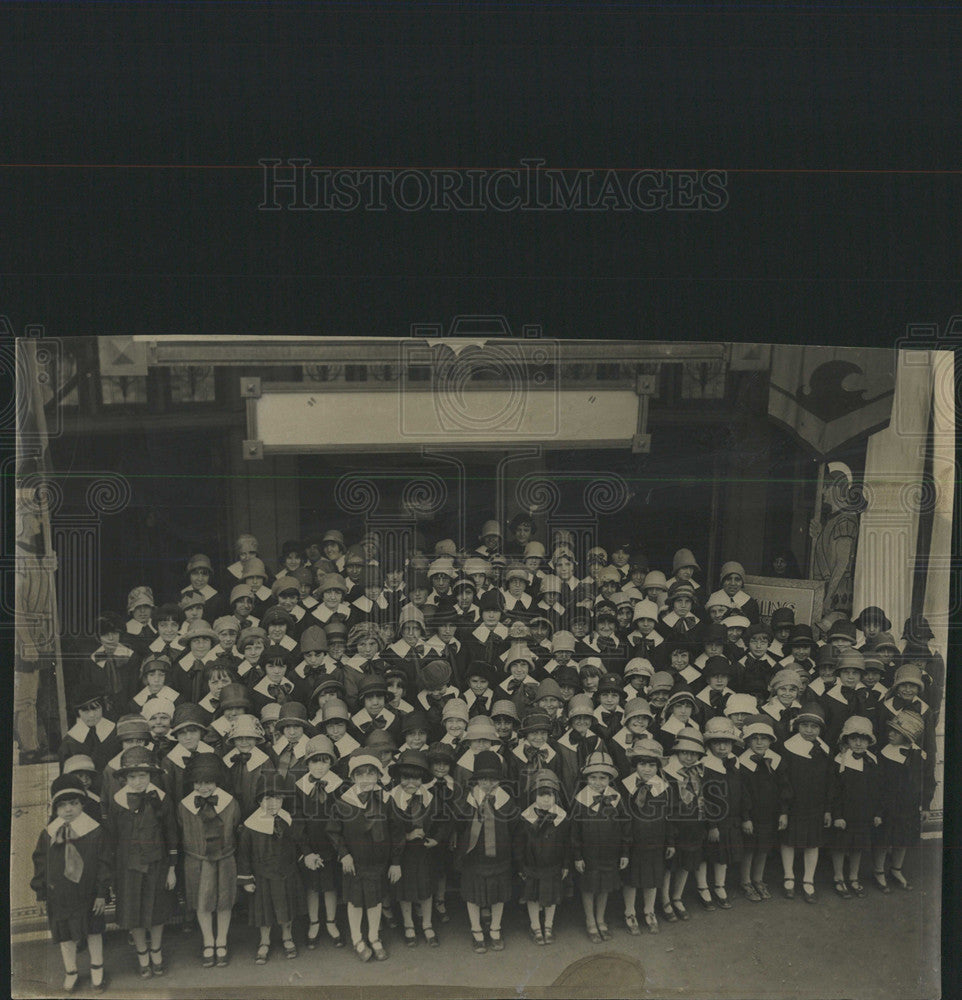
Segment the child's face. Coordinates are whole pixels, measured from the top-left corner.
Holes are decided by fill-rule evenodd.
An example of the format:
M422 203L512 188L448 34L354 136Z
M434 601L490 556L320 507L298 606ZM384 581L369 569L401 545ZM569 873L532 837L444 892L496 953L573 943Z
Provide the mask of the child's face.
M610 783L610 777L607 773L601 772L592 772L586 776L586 782L589 788L596 794L603 793Z
M210 694L216 698L225 686L230 683L230 677L224 672L213 672L208 679L208 685Z
M444 726L446 734L461 738L466 730L466 724L464 720L460 718L454 718L450 717L444 720Z
M452 641L455 637L457 626L453 623L448 624L442 624L438 626L437 631L438 636L443 642L448 643Z
M797 725L797 729L800 735L806 740L810 742L814 742L818 738L821 728L817 722L806 720L802 720Z
M142 624L146 624L150 619L152 608L148 605L139 605L133 609L132 616L134 620Z
M193 656L197 658L201 658L207 654L210 650L212 645L211 639L206 636L199 636L189 640L190 651Z
M920 692L918 686L911 682L902 682L896 686L896 693L903 701L910 701L920 696Z
M429 595L429 589L422 587L414 587L411 592L411 602L417 606L422 606L426 601Z
M673 705L671 711L671 716L683 722L690 720L692 713L692 705L687 701L680 701Z
M204 568L195 568L190 572L189 577L190 583L193 589L198 590L202 590L207 584L210 576L209 571Z
M470 743L471 750L476 754L492 748L493 744L491 740L486 738L472 739Z
M752 655L757 658L761 658L765 653L769 646L769 641L766 635L755 635L748 641L749 649Z
M286 670L286 665L281 661L271 661L265 665L265 672L269 680L272 684L276 684L285 678Z
M569 724L571 729L583 736L587 734L593 720L593 716L583 715L577 715L569 718Z
M463 610L467 610L472 605L474 595L470 590L464 589L460 589L456 598L458 606Z
M364 706L368 713L373 716L378 714L383 710L385 702L385 696L380 693L372 693L365 695L363 700Z
M675 574L676 579L686 582L691 580L694 570L694 568L690 566L684 566L679 568L679 569Z
M435 593L443 595L449 592L452 580L445 574L436 574L430 579Z
M679 596L674 599L673 606L675 612L680 616L685 616L690 613L692 606L692 599L687 596Z
M764 753L770 746L772 741L769 736L762 734L756 734L749 737L748 742L750 750L754 753Z
M477 676L471 676L468 681L470 690L477 696L483 695L488 690L488 682L486 678Z
M631 623L632 610L630 605L626 606L621 606L616 610L618 628L627 629Z
M151 734L155 738L166 736L169 731L171 720L171 716L165 713L157 713L148 720Z
M732 573L725 577L722 583L723 590L729 597L733 597L743 586L743 579L738 573Z
M585 618L577 618L572 622L571 629L572 633L575 637L580 639L585 637L588 632L588 620Z
M838 653L852 647L853 643L851 639L847 637L836 637L829 641L833 649Z
M863 672L862 679L863 683L868 687L872 687L880 682L882 676L881 672L876 669L867 669Z
M537 729L529 732L526 737L526 742L530 745L536 748L544 747L547 743L548 739L548 731L543 729Z
M642 781L648 781L658 773L658 766L655 760L641 758L635 762L635 772Z
M863 633L866 639L871 639L880 634L882 630L882 626L880 622L870 620L865 622L862 628Z
M643 715L637 715L628 720L627 727L630 732L636 735L644 734L648 731L649 723L648 717Z
M422 784L422 778L420 772L413 771L402 771L399 780L400 787L407 794L412 794L418 791Z
M776 699L784 706L790 706L797 698L800 690L798 685L794 684L786 684L776 688Z
M555 793L550 789L539 789L535 798L535 804L536 808L544 810L551 810L555 804Z
M733 747L733 741L729 739L716 739L709 742L709 748L713 751L714 755L720 758L726 758L731 754Z
M711 690L722 691L727 687L729 678L724 674L715 674L708 679L708 686Z
M250 752L256 745L257 741L254 737L248 736L240 736L233 739L233 744L236 749L243 752Z
M482 572L471 574L471 578L477 588L481 589L487 586L487 575Z
M617 548L611 554L611 561L614 566L621 567L627 565L630 558L629 552L623 548Z
M783 625L773 629L774 637L783 643L787 640L791 632L791 625Z
M404 693L404 683L402 679L393 675L386 682L390 698L395 701L403 697Z
M481 612L481 616L483 624L490 628L494 627L499 623L501 616L501 610L494 608L496 609L486 609Z
M492 719L495 726L499 739L503 740L507 740L511 738L513 734L513 720L507 716L498 716Z
M93 786L93 774L84 771L74 772L86 790Z
M431 773L434 778L443 779L450 773L450 763L446 760L430 760Z
M887 737L889 744L896 746L906 746L910 744L909 739L903 734L897 730L891 727L887 728Z
M425 744L427 739L427 735L425 731L421 729L413 729L408 732L406 738L407 746L413 749L421 749Z
M358 654L366 659L370 659L376 656L379 651L379 643L373 636L366 636L358 640L357 645Z
M213 794L217 786L216 782L207 780L209 781L194 781L194 791L199 795L206 798Z
M233 648L239 632L233 628L223 628L218 634L219 643L223 649L228 650Z
M66 823L72 823L79 817L83 810L82 801L79 797L77 798L62 798L57 801L56 806L56 815Z
M187 750L192 751L196 749L200 741L203 731L199 726L190 725L181 728L176 732L176 741Z
M744 630L744 626L728 626L728 641L734 643L738 643L740 640Z
M585 674L582 678L582 688L585 693L590 694L595 694L600 683L600 677L593 674Z
M340 545L335 541L329 541L324 543L323 548L323 553L324 557L331 562L335 562L340 558L342 551Z
M328 653L331 658L335 660L340 660L344 655L346 651L346 642L342 636L334 636L328 640Z
M118 631L105 632L105 633L99 637L101 643L107 651L111 651L118 645L120 636ZM134 609L134 616L136 616L137 611L141 609Z
M620 700L619 692L607 690L599 693L599 703L606 711L610 711L619 706Z
M396 632L396 624L388 622L379 625L379 630L382 641L385 646L390 645L394 640Z
M663 709L669 699L669 692L661 689L654 691L650 691L648 699L651 707L658 710Z
M655 625L655 620L649 617L643 616L635 619L635 629L645 638L653 629Z
M810 658L811 654L811 645L795 645L792 649L792 654L794 659L799 662Z
M202 617L203 609L203 605L191 605L184 609L185 621L188 622L198 620Z
M617 583L607 578L601 585L600 589L603 596L607 598L614 594L617 589ZM598 566L599 571L604 567Z
M497 787L499 783L498 779L494 778L482 778L477 780L477 784L483 794L487 795L494 791Z
M146 770L136 770L127 772L125 779L126 786L130 791L137 792L142 792L146 790L150 782L150 772Z
M271 643L276 644L280 643L287 633L287 627L285 623L281 622L273 622L267 626L268 637Z
M824 680L834 679L836 676L836 670L834 664L830 662L824 662L818 665L818 676Z
M560 580L565 580L570 579L573 573L574 565L572 561L566 558L561 558L556 561L555 567L556 573Z
M571 650L567 649L559 649L553 652L554 658L559 665L565 665L570 661L573 654Z
M743 727L751 716L750 713L744 712L733 712L730 716L732 723L739 728Z
M543 605L549 608L560 601L560 592L556 591L546 591L542 590L540 600Z
M323 660L323 652L319 650L309 650L303 654L305 662L310 668L315 669L320 666Z
M325 606L332 610L337 609L341 602L343 593L339 588L330 588L322 592L322 600Z
M404 623L401 628L401 636L410 644L414 644L421 638L421 630L420 625L416 622L411 621Z
M509 666L510 677L515 680L524 680L528 675L528 664L526 660L513 660Z
M616 620L609 617L603 617L597 621L597 631L600 636L607 637L611 637L614 633L616 626Z
M301 725L289 724L285 724L282 730L282 736L290 743L296 743L303 735L303 728Z
M299 581L298 585L299 591L299 597L302 598L308 597L311 593L313 588L310 581Z
M867 750L871 742L868 736L861 734L852 734L847 737L848 746L854 753L862 753Z
M289 552L284 559L284 565L287 570L292 573L299 569L304 562L299 552Z
M237 617L243 619L250 615L253 608L253 602L251 598L247 596L242 596L237 599L233 605L234 612Z
M264 812L271 816L276 816L279 812L283 805L283 800L280 796L270 795L265 795L261 801L262 808Z
M87 727L94 727L103 718L103 706L96 702L89 705L81 707L78 711L80 721Z
M398 588L403 581L403 571L399 569L389 569L386 574L386 583L389 588L394 589Z
M692 750L679 750L677 756L679 761L683 767L689 767L697 763L700 758L700 754Z
M523 559L523 563L528 572L534 575L541 567L542 559L538 556L529 556Z
M712 605L707 608L711 622L716 623L721 621L727 613L728 609L725 605Z
M347 725L346 721L339 719L330 719L323 724L327 735L335 742L345 735Z
M377 783L380 777L380 773L378 769L370 765L362 765L353 772L352 779L360 791L365 792L371 791Z
M157 626L158 634L166 643L170 643L179 633L179 623L175 620L170 618L166 618L158 621Z
M498 535L494 534L487 534L482 537L482 541L485 547L490 551L497 551L500 546L500 539Z
M143 747L147 745L146 739L138 737L124 739L122 742L122 749L125 750L135 747Z
M265 648L263 641L259 638L250 641L246 646L244 650L243 655L246 661L251 664L256 664L258 663Z
M257 575L251 575L245 578L244 583L249 586L254 593L255 593L263 586L265 578L259 574Z
M323 754L312 757L308 762L308 769L312 778L317 779L321 779L325 777L331 769L332 764L332 760L327 754Z
M560 684L559 686L561 690L563 698L566 703L573 697L576 692L576 688L569 684Z
M146 675L146 685L151 692L155 693L159 691L165 686L166 680L166 671L159 669L149 671Z
M553 695L549 695L539 700L536 705L549 716L554 716L562 709L562 701Z
M853 687L858 684L861 679L862 672L855 668L849 667L844 667L838 671L838 676L843 686L848 686Z

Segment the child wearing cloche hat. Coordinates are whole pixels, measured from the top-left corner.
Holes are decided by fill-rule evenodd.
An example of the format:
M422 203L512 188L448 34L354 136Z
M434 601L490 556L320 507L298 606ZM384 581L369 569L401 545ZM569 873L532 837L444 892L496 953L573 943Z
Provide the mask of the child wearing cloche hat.
M632 742L627 751L627 759L630 769L621 783L629 819L629 863L623 874L623 894L626 928L632 936L640 935L636 906L637 891L642 890L644 923L650 933L659 933L655 907L658 888L663 884L666 861L674 856L673 831L669 821L669 786L661 774L663 759L661 744L645 734Z
M670 814L675 852L662 883L662 913L667 922L691 919L682 898L689 874L697 871L704 861L703 845L707 832L707 817L702 760L705 754L703 737L697 728L686 727L679 730L671 746L671 752L665 764L664 775L670 786Z
M225 741L229 748L221 758L227 772L226 787L238 801L242 815L251 813L256 805L256 789L258 780L263 770L273 770L273 760L263 748L264 730L258 719L252 715L242 713L233 719Z
M573 865L579 876L579 884L588 937L594 943L611 940L613 936L606 925L605 914L609 892L621 889L621 873L629 864L630 834L629 821L621 793L611 786L618 774L610 755L602 750L589 755L582 769L586 785L574 797L571 813L571 836Z
M106 832L99 822L84 811L87 791L76 774L65 774L55 778L51 786L51 819L39 835L32 857L34 874L30 884L38 902L44 906L51 935L59 945L65 974L63 987L65 992L73 992L78 980L77 961L78 943L85 939L90 957L91 987L98 992L104 988L102 935L105 927L104 911L111 870L110 846L106 838Z
M835 758L832 773L829 811L832 817L832 860L835 891L841 898L864 897L864 889L858 877L863 848L871 843L875 829L882 824L882 794L878 759L869 749L875 742L873 727L867 718L853 714L845 720L838 740L839 752ZM848 881L844 880L846 860L848 864Z
M713 909L712 895L707 883L708 865L712 866L714 899L720 909L726 910L731 908L725 885L728 867L741 860L742 848L741 824L742 806L742 778L735 751L743 746L740 736L733 723L723 715L705 721L704 740L707 752L702 760L703 783L706 800L707 834L704 851L705 859L696 872L697 890L702 906L709 911Z
M796 850L801 850L803 858L802 897L808 904L815 901L814 878L821 846L825 843L831 819L829 812L829 794L832 766L832 755L829 747L822 737L825 729L825 713L818 704L810 704L801 708L790 722L791 734L784 742L781 749L784 766L791 794L787 825L781 836L781 858L784 876L783 891L787 898L793 898L795 879L794 867Z
M287 959L297 958L297 950L292 937L292 921L305 910L302 887L297 868L299 845L294 819L289 810L294 807L291 784L275 771L264 770L259 777L255 792L257 807L242 823L238 831L237 864L238 879L242 889L250 895L249 925L259 928L259 943L255 960L256 964L265 964L269 958L272 927L276 924L280 927L283 950Z
M76 754L86 754L93 759L99 771L120 750L120 744L115 732L115 723L104 717L104 706L106 702L106 694L102 687L85 684L75 688L72 700L72 708L77 712L77 720L62 739L58 753L61 766L66 759Z

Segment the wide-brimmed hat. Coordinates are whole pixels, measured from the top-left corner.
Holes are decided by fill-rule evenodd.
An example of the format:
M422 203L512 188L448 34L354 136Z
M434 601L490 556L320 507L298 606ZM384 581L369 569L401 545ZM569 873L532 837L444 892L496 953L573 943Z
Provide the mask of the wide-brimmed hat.
M421 751L409 749L403 751L389 769L391 778L399 779L401 771L408 769L415 769L421 772L422 778L428 777L430 773L430 766L426 754Z
M552 719L544 712L534 711L527 714L524 718L520 727L519 732L522 736L537 730L542 730L550 733L553 727Z
M729 719L723 716L718 716L707 720L704 727L703 738L706 744L712 740L729 740L740 743L741 739L733 724Z
M877 606L868 606L862 610L853 622L859 629L863 629L868 622L873 621L880 625L882 630L889 631L893 625L886 615L883 609Z
M511 718L515 722L520 724L520 717L515 704L512 700L506 699L501 699L493 702L490 712L490 716L492 719L503 716Z
M265 733L261 722L254 716L250 714L241 714L233 720L226 740L231 741L238 738L249 737L260 741L265 738Z
M618 773L612 758L607 752L599 750L591 752L588 756L582 768L582 775L587 776L590 774L599 772L607 774L613 778L618 778Z
M81 780L74 774L69 774L65 772L54 779L51 785L50 798L51 809L55 806L58 800L65 799L76 799L82 802L87 800L86 789Z
M826 719L824 711L818 703L811 703L806 705L802 708L791 722L791 728L797 731L798 724L803 721L816 722L824 728L826 724Z
M672 753L687 750L703 753L705 752L703 736L699 730L693 726L689 726L680 730L677 734L672 749Z
M636 761L640 759L647 759L654 760L660 763L663 759L664 753L661 744L650 736L644 736L634 740L627 750L627 757L631 760Z
M338 759L333 742L326 735L320 734L310 738L305 748L304 760L309 761L313 758L320 756L326 756L334 760Z
M491 718L487 716L479 715L470 719L463 737L464 741L469 741L483 739L498 743L499 739L497 731Z
M829 642L835 639L847 639L854 643L856 639L856 627L854 623L844 618L836 621L831 626L827 636Z
M149 739L150 729L148 722L141 714L128 714L120 717L116 725L115 731L117 738L122 741L130 739Z
M848 737L854 735L860 735L868 737L872 746L875 742L875 736L874 729L870 720L863 716L853 715L846 719L843 725L839 738L839 742L843 741Z
M887 721L886 725L907 737L914 746L918 747L922 746L925 724L921 715L909 709L902 709Z
M183 728L190 726L198 727L202 730L206 730L207 726L208 715L200 705L189 702L177 704L171 723L170 733L173 734Z

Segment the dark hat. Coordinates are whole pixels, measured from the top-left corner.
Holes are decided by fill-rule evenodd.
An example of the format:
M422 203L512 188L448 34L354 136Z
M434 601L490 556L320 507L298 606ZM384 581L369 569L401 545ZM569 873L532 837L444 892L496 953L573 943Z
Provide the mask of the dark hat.
M703 634L703 642L727 643L728 639L728 631L726 626L720 622L712 622L707 625Z
M143 662L140 667L139 674L141 678L145 678L146 674L154 670L162 670L169 675L172 667L170 659L165 655L148 652Z
M702 675L706 680L711 677L724 675L730 677L732 674L732 665L726 656L710 656L702 670Z
M195 726L206 731L208 715L200 705L189 702L185 702L176 705L170 729L171 734L175 733L180 729L189 726Z
M430 769L427 756L421 751L408 749L402 752L394 763L390 767L389 772L392 778L398 779L402 771L408 769L421 771L422 777L427 777L430 773Z
M824 727L826 723L825 712L817 702L813 702L805 705L791 722L792 729L797 729L798 722L805 721L813 721L818 723Z
M811 627L806 624L797 624L793 626L786 644L789 649L797 645L804 645L815 646L815 641Z
M302 653L313 651L325 652L327 649L327 637L324 631L320 626L313 625L304 630L300 638L299 643Z
M339 620L330 620L324 627L324 632L329 643L336 637L342 638L346 641L348 630L346 624Z
M96 702L103 706L107 696L105 691L102 686L88 683L79 685L76 690L72 702L74 708L79 709Z
M816 668L820 670L823 666L829 665L836 669L838 656L833 647L829 643L818 648L815 656Z
M166 603L155 607L152 611L152 622L155 624L162 620L172 619L179 624L184 621L184 614L178 603Z
M435 689L443 687L449 683L452 672L451 665L444 659L434 659L418 669L417 676L419 686L423 689Z
M431 621L431 626L435 628L442 625L453 625L458 623L458 617L454 608L453 600L446 600L444 601L438 601L434 607L434 611Z
M390 679L399 679L404 682L405 690L409 682L409 676L406 670L397 663L393 664L388 664L383 671L383 676L386 684Z
M522 524L527 524L531 526L532 530L532 534L536 534L536 526L532 515L526 512L520 511L512 517L509 523L509 528L514 531Z
M407 585L408 593L412 593L417 590L424 590L429 591L432 589L425 571L416 570L408 575Z
M474 762L473 779L492 778L500 780L503 777L501 760L495 752L489 750L487 751L482 751L475 756Z
M477 588L473 581L466 577L462 577L453 584L451 589L453 594L463 589L468 589L475 593L477 592Z
M446 743L439 742L431 745L426 752L426 757L429 762L436 760L445 760L450 764L454 764L456 760L456 753L453 747Z
M795 625L795 619L794 610L789 607L779 607L772 612L771 619L772 630L782 627Z
M564 665L556 668L552 675L557 683L560 687L571 687L578 690L581 686L580 675L575 667L568 665Z
M280 596L286 593L293 594L299 594L300 590L299 582L294 574L286 573L282 576L278 576L274 581L271 587L271 591L274 596Z
M615 691L622 694L623 680L617 673L607 673L602 676L597 689L599 693L607 691Z
M118 614L111 612L104 612L98 617L96 625L96 632L98 636L113 632L123 632L125 629L124 623Z
M922 642L926 642L934 638L934 634L926 617L922 615L913 615L906 619L904 624L902 638Z
M266 644L267 636L266 631L258 626L253 626L243 629L240 633L236 641L236 647L239 652L243 652L247 645L256 640L260 640Z
M925 643L907 640L903 648L901 658L903 662L908 662L912 660L920 660L927 663L932 659L932 655L931 651ZM871 648L877 648L877 644Z
M281 559L286 558L287 555L295 553L303 557L305 553L303 544L296 540L287 540L283 542L281 552Z
M535 711L527 714L524 719L520 727L519 731L522 736L536 730L543 730L550 733L552 729L552 721L548 715L541 712Z
M74 774L62 774L55 778L51 784L50 801L52 807L60 799L78 799L84 802L87 797L86 788L78 776Z
M494 610L503 611L504 607L504 599L503 595L499 589L494 588L485 592L479 599L479 609L482 611L489 611Z
M277 731L282 730L285 725L301 725L305 730L309 728L309 723L307 711L304 705L296 701L287 701L281 707L281 712L275 723L275 727Z
M290 668L293 659L289 651L282 646L278 645L271 645L265 651L260 665L265 668L274 665L283 665L285 670Z
M430 730L427 714L417 708L403 717L401 724L401 731L403 735L415 730L420 730L426 732Z
M215 753L204 753L194 754L188 764L187 775L193 783L208 781L219 782L223 774L223 765L220 759Z
M129 739L149 739L150 733L149 723L140 713L121 716L116 725L115 733L118 739L122 741Z
M836 638L849 639L854 643L856 639L856 628L854 623L845 619L840 619L831 626L827 637L829 641Z
M120 764L115 771L118 776L122 776L133 770L144 770L156 774L160 772L161 768L156 762L154 754L147 747L134 747L124 751L121 756Z
M495 682L495 673L492 667L487 663L480 660L472 661L464 673L465 680L470 680L473 676L482 677L488 682L489 686L493 686Z
M854 624L860 629L864 629L865 624L869 622L874 622L880 625L883 630L890 630L892 626L891 622L880 607L876 606L868 606L861 611L857 618L854 619Z
M255 798L258 802L266 796L286 798L292 796L292 790L286 779L279 772L272 770L262 771L256 784Z
M226 684L226 686L221 690L219 697L219 708L222 710L235 707L250 708L251 704L250 696L248 690L244 684L237 682Z
M311 699L316 699L318 696L326 691L331 690L343 693L345 689L342 679L335 674L323 677L315 686L311 694Z
M279 606L273 606L266 611L261 619L261 626L266 629L269 625L282 623L286 625L289 630L295 627L295 620L291 614Z
M748 627L744 634L744 638L747 643L750 639L756 636L762 635L771 640L773 637L772 630L767 626L760 622Z
M876 651L885 648L889 648L898 653L899 647L891 633L887 632L883 632L876 636L872 644L872 649Z
M302 566L287 575L291 578L299 585L304 585L313 586L314 580L314 576L310 567Z
M364 742L364 747L375 753L378 753L389 750L393 752L396 748L396 744L393 738L385 730L374 728L366 736Z
M362 676L357 686L359 700L363 701L364 698L370 695L375 694L387 695L387 686L384 678L376 674Z
M597 622L603 618L608 619L617 619L617 609L615 605L608 601L600 601L595 607L595 616Z

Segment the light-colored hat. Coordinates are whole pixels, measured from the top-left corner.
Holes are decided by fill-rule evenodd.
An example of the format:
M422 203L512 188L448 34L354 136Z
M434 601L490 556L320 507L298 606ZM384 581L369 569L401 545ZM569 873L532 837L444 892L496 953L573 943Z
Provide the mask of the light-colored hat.
M638 717L647 717L653 720L654 716L646 699L638 697L630 699L626 704L624 710L623 720L626 725L631 718Z
M155 607L155 603L152 590L149 586L139 586L134 588L129 592L127 604L127 610L129 614L137 607L146 605L152 608Z
M723 619L723 623L729 628L734 627L748 628L752 624L746 616L739 614L734 615L728 615Z
M490 712L490 717L493 719L500 716L506 716L512 718L515 722L520 723L520 718L516 706L512 700L508 699L501 699L493 702Z
M530 781L530 789L535 793L542 789L551 789L556 795L560 795L560 783L556 774L547 768L537 771Z
M540 593L562 593L562 584L560 579L556 576L552 574L547 574L541 578L540 589Z
M642 585L642 590L646 590L654 588L667 592L668 588L666 575L659 570L654 570L647 573Z
M345 547L345 541L343 533L336 529L328 529L322 537L322 546L326 543L331 542L338 543L343 550Z
M540 541L529 541L526 545L523 554L523 558L527 559L533 557L544 558L546 554L545 546Z
M260 720L263 724L269 722L274 723L279 718L281 711L281 705L277 702L272 701L263 705L260 711Z
M907 709L902 709L896 713L894 717L888 720L887 725L908 738L914 746L921 748L925 725L922 716L915 712Z
M211 561L207 555L199 553L190 557L187 566L187 570L188 574L197 569L205 569L209 572L213 572Z
M578 563L573 550L566 546L558 546L552 553L551 562L555 566L561 558L567 559L576 564Z
M229 630L239 631L240 623L238 619L232 615L226 615L217 618L213 624L213 630L218 636L222 633Z
M676 574L681 568L690 567L700 571L701 569L691 550L683 548L676 551L673 558L672 574Z
M379 758L365 749L359 748L350 755L348 763L348 771L351 776L358 769L365 766L374 767L382 777L385 773L384 768Z
M722 565L719 578L722 581L731 574L736 574L744 579L746 575L744 568L738 561L729 561Z
M444 705L442 709L442 722L450 718L456 718L463 719L466 723L469 722L469 708L464 700L457 698L450 698Z
M243 652L248 644L256 640L262 640L266 645L267 639L267 635L266 631L258 626L244 628L240 633L236 642L236 646L239 652Z
M727 609L731 609L735 607L733 600L724 590L718 590L709 595L705 603L706 610L715 607L723 607Z
M267 573L265 565L261 559L254 555L243 562L241 572L244 579L254 576L266 579Z
M241 714L233 720L227 736L228 741L238 738L249 737L259 740L264 740L265 734L262 724L255 716L248 714Z
M530 649L525 645L521 643L515 643L509 649L504 658L505 667L509 668L512 663L521 660L523 660L533 667L536 662L536 658Z
M487 535L495 535L499 538L503 537L501 529L497 521L495 520L487 520L483 525L479 535L479 539L483 539Z
M857 650L849 648L841 652L836 661L836 670L840 671L844 669L854 669L860 671L864 671L865 667L863 654Z
M189 645L191 641L197 638L206 638L210 639L212 643L216 643L219 637L206 621L202 619L197 619L189 624L188 632L183 636L183 641Z
M399 630L405 624L412 622L417 623L424 632L425 628L425 621L424 616L420 609L412 604L407 604L401 610L398 621L398 626Z
M585 694L578 694L571 697L567 704L567 718L570 719L576 716L590 716L594 717L594 704L591 695Z
M167 714L172 720L175 710L175 706L173 702L167 698L155 697L147 700L142 708L141 713L148 722L154 717L159 714Z
M77 754L71 756L65 760L62 773L65 775L83 771L84 772L96 772L97 769L91 757L84 754Z
M729 696L725 706L724 712L725 716L729 717L734 714L745 713L752 715L756 714L758 710L757 699L752 695L744 693L736 693Z
M453 539L441 539L435 543L434 549L436 556L443 556L454 557L457 553L457 546Z
M799 673L796 669L786 668L776 672L769 683L769 691L772 693L776 692L780 687L791 685L801 688Z
M657 621L658 617L658 608L654 601L647 599L643 599L636 604L633 611L633 622L643 618L647 618Z
M333 720L350 721L350 712L346 703L339 699L331 699L324 704L322 711L322 721L325 722Z
M248 533L246 534L242 534L236 539L235 546L237 550L244 548L254 552L258 552L258 539L253 535Z
M721 739L730 740L741 743L741 739L731 721L723 716L709 718L705 723L703 737L706 743L716 739Z
M490 717L479 715L471 719L464 734L463 739L469 741L479 739L486 739L496 743L499 739L498 734L493 722Z
M332 741L326 735L316 735L309 740L305 748L304 758L306 762L315 757L323 755L329 757L333 760L337 759L337 755Z
M576 644L575 638L572 633L566 630L560 630L555 632L551 639L551 646L552 652L562 651L566 650L574 652Z
M286 574L276 578L271 587L272 596L277 596L288 591L293 591L300 592L300 585L298 580L293 574Z
M203 595L198 591L193 589L189 589L181 593L179 605L182 611L186 611L190 607L202 606L206 603Z
M149 724L142 714L129 714L121 717L117 722L115 731L117 738L123 741L127 739L147 739L150 735Z
M232 588L229 603L232 605L238 600L242 598L248 598L253 600L253 593L249 585L245 583L236 585Z
M429 566L427 573L428 578L437 575L443 575L448 577L453 580L457 578L457 571L454 565L453 559L447 556L443 556L434 560Z
M590 548L586 554L586 563L599 562L606 565L608 561L608 554L605 549L597 545L596 547Z
M903 683L910 683L919 687L920 691L924 690L925 686L922 669L914 663L905 663L896 670L893 681L893 688Z
M747 742L752 736L761 735L767 736L774 741L776 737L773 727L766 717L762 716L755 716L746 723L743 729L743 739Z
M875 736L873 727L871 721L867 718L863 716L854 715L846 719L843 725L839 739L839 743L843 741L848 737L852 735L860 735L867 736L870 740L870 745L875 744Z
M618 773L611 756L606 751L594 751L588 755L582 770L582 775L586 776L590 774L599 772L607 774L613 778L618 778Z
M628 661L624 669L624 678L627 679L632 676L646 676L650 678L654 675L654 667L648 659L641 657L635 657Z
M519 566L513 566L506 571L504 578L505 584L513 579L520 579L527 585L530 581L530 576L527 570Z
M680 751L689 750L704 754L705 750L703 737L699 730L692 726L684 728L678 732L672 749L672 753L676 753Z
M472 576L482 574L488 576L492 574L492 566L487 560L480 557L470 557L464 561L463 568L463 572L468 576Z
M632 760L645 759L653 759L659 762L663 761L663 748L657 741L649 736L636 738L629 747L627 753L628 758Z
M321 579L317 591L323 594L325 591L334 589L339 590L343 593L347 593L349 589L342 575L338 573L327 573Z

